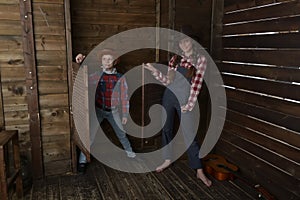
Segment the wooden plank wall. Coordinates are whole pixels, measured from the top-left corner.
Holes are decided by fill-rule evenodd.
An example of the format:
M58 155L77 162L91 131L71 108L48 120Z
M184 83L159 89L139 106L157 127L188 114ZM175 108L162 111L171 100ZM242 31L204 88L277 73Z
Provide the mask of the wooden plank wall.
M195 33L200 39L199 43L206 49L209 51L210 47L211 36L210 31L211 33L211 20L212 0L191 0L187 1L183 0L170 0L168 1L161 1L161 27L173 29L179 31L182 25L191 25ZM161 62L166 62L168 57L164 54L160 57L162 57Z
M193 0L189 1L179 0L160 1L156 0L115 0L117 1L107 0L93 1L89 0L84 2L78 0L71 1L73 52L74 57L78 52L88 53L101 42L107 38L113 35L126 30L139 27L160 25L162 27L179 29L182 24L191 24L201 39L201 43L205 48L209 49L210 39L211 0ZM135 95L131 100L131 106L142 109L135 109L131 114L136 123L142 124L140 110L146 112L144 117L146 125L149 121L147 112L150 105L161 102L163 88L160 89L154 86L147 86L142 95L142 90L135 91ZM145 62L155 62L155 51L151 50L140 50L121 57L122 69L118 69L123 73L135 66ZM168 60L166 52L161 52L159 62L166 64ZM145 140L141 145L142 148L146 147L144 144L151 146L159 146L152 140ZM199 101L206 101L208 92L204 88ZM133 139L134 147L140 146L140 141ZM206 129L206 121L203 120L201 128ZM143 108L141 97L144 95L145 103ZM206 109L206 103L203 104L203 113ZM160 2L160 7L156 5Z
M66 42L65 29L64 0L33 0L34 29L36 50L36 54L38 78L39 97L40 101L41 128L42 136L43 160L44 163L45 175L58 174L70 171L70 137L69 116L68 95L68 91L66 55Z
M188 0L190 1L182 0L176 0L175 5L175 14L174 18L175 18L174 22L175 26L174 25L175 30L180 30L181 25L191 25L195 33L199 38L199 44L206 49L206 51L210 52L211 32L211 24L212 4L212 0ZM204 82L203 86L199 95L198 100L200 106L201 114L201 121L200 121L198 134L201 140L203 138L207 129L207 115L206 114L210 112L209 107L210 107L209 102L209 94L205 82ZM209 69L209 65L206 72L208 73Z
M300 195L300 159L300 83L299 57L300 53L299 31L300 1L296 0L275 1L271 0L225 1L223 24L223 58L218 64L222 72L228 101L227 116L223 132L216 149L221 154L240 167L241 173L254 183L258 183L262 185L279 199L299 199Z
M187 24L191 25L196 34L199 38L200 39L199 43L205 48L209 50L210 43L211 37L210 33L211 27L211 18L212 4L212 0L188 0L190 1L182 0L176 0L175 7L175 30L179 30L182 25Z
M3 99L1 107L1 112L3 112L3 124L5 129L10 130L14 129L19 131L19 137L21 149L21 153L29 158L31 157L30 151L31 147L30 140L28 112L26 97L26 89L24 61L23 57L22 32L20 18L20 9L18 1L5 0L1 0L0 3L0 58L1 80Z
M156 15L155 0L101 0L97 1L89 0L86 1L74 0L71 3L72 31L73 47L73 56L80 52L87 54L97 45L109 37L126 30L140 27L155 26Z
M64 173L70 170L70 143L68 93L67 76L65 33L64 4L64 0L33 0L32 5L34 24L34 33L36 54L37 74L39 96L41 127L42 148L45 175ZM20 12L19 1L0 0L0 37L1 43L0 52L1 82L2 86L3 100L4 121L6 129L19 129L21 152L30 159L31 155L31 145L29 128L28 109L26 94L26 73L24 65L22 38L21 36L22 32L20 18Z
M4 116L3 101L2 87L1 76L1 64L0 67L0 128L1 130L4 129Z
M80 52L87 55L96 46L109 37L126 30L142 27L155 27L157 22L156 18L157 14L156 4L156 0L100 0L96 1L90 0L83 1L79 0L73 0L71 3L72 35L73 57L74 57ZM118 68L117 68L119 72L124 73L136 66L141 64L144 62L155 62L155 49L149 50L150 49L138 50L128 53L125 55L121 56L121 61ZM136 123L142 125L142 89L135 92L133 97L130 101L130 110L131 116ZM132 142L135 149L143 147L143 141L136 139L131 139ZM118 139L111 133L113 142L118 143ZM105 129L109 130L111 127L104 123ZM141 81L141 76L137 76L139 80L137 81Z
M66 45L64 0L32 0L35 46L40 113L43 161L45 175L59 174L70 171L70 133L69 120ZM88 1L71 0L71 10L73 45L73 56L79 52L88 53L98 44L106 38L122 31L137 27L152 26L159 24L163 27L168 27L170 22L169 3L173 1L160 1L161 7L156 7L157 0L110 0ZM5 0L0 0L0 37L1 43L0 52L1 81L3 97L4 124L6 129L19 129L21 151L30 158L31 143L30 139L26 84L26 73L24 64L19 1ZM134 66L142 63L155 61L155 50L142 50L127 54L121 59L125 67L121 69L125 72ZM194 0L185 5L185 10L195 9L195 13L201 13L201 19L205 18L208 13L210 0L204 0L205 4L200 4ZM179 10L178 24L193 21L198 33L207 32L209 21L201 20L207 24L204 29L196 24L200 21L196 18L185 18ZM132 104L138 106L141 101L138 97ZM157 22L158 11L161 21ZM178 1L181 8L184 1ZM142 116L137 111L136 118ZM204 43L209 44L207 39Z

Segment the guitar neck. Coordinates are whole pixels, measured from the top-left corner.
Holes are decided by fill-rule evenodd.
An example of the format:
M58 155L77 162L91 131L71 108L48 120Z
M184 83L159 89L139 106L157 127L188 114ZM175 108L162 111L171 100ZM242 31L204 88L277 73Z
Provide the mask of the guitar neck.
M225 166L220 166L222 167L229 171L229 172L234 175L233 176L239 179L244 183L249 186L256 189L256 190L259 194L260 199L261 197L267 200L276 200L276 198L268 192L265 188L260 185L259 184L255 185L251 183L247 180L244 178L243 178L236 173L238 172L233 171L229 168Z
M275 197L270 194L267 190L258 184L258 185L253 186L255 187L255 188L259 193L263 197L267 200L275 200Z
M276 200L274 196L269 193L264 187L258 184L255 185L251 183L247 180L237 175L235 174L237 173L233 173L234 177L235 177L239 179L244 183L253 188L257 190L256 191L260 194L259 195L260 198L264 198L266 200Z

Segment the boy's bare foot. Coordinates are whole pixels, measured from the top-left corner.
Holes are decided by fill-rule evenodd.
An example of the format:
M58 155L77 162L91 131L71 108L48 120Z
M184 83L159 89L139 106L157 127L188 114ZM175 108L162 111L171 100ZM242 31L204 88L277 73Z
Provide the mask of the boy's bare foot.
M197 178L201 180L207 187L210 187L212 184L211 180L208 179L205 175L203 171L203 169L197 169Z
M161 172L168 167L169 167L170 163L171 165L171 160L165 160L164 163L156 168L156 172L159 172L157 173Z

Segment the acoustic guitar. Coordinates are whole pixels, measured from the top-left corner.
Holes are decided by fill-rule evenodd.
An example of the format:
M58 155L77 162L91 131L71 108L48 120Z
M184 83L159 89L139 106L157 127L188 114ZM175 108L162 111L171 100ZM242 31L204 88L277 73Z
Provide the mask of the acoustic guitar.
M234 179L234 175L230 172L236 172L238 171L238 167L228 162L227 161L225 158L219 155L214 154L210 154L203 158L202 160L204 164L204 171L205 171L209 174L210 174L215 178L220 181L227 180L232 180Z
M253 188L258 192L258 196L259 198L263 198L267 200L275 200L275 197L268 192L265 188L258 184L252 184L248 181L241 177L237 175L237 172L239 168L235 165L231 163L228 162L225 158L220 155L214 154L208 154L207 156L202 159L204 166L204 171L209 174L213 176L215 178L220 181L229 180L234 180L234 178L238 178L244 183Z

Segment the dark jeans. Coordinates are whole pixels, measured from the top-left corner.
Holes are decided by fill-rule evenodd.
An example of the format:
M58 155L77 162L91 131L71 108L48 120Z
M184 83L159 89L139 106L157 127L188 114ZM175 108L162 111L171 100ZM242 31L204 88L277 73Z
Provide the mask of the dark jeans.
M193 137L195 132L194 123L200 123L197 121L195 122L194 116L192 111L188 111L185 113L181 113L181 108L179 103L174 95L169 94L167 90L164 95L162 104L166 110L167 115L165 124L162 131L162 145L164 146L168 144L173 138L174 120L176 112L181 120L181 124L180 126L184 140L186 145L188 141L192 141L191 145L187 148L187 152L189 160L189 164L191 168L196 169L203 168L199 156L199 152L200 148L198 143L195 138L190 138ZM172 160L172 146L168 145L168 147L163 153L163 158Z
M125 151L132 152L132 148L130 143L126 135L126 133L123 127L118 110L106 111L100 109L96 107L96 113L99 124L106 118L111 125L120 142L125 150ZM87 163L85 155L81 152L81 153L79 157L79 163ZM90 136L90 144L94 144L93 143L96 135L94 134Z

